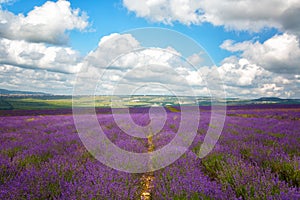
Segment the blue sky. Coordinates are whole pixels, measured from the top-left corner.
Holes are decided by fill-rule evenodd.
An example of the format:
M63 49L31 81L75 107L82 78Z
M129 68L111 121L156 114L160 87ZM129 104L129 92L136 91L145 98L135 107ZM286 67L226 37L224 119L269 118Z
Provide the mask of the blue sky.
M7 0L1 0L0 21L0 69L3 73L0 77L0 88L41 91L58 94L71 94L74 86L74 77L86 63L90 64L89 60L100 51L99 42L103 37L137 28L154 27L171 29L183 34L196 41L209 54L216 65L221 76L228 96L246 98L265 96L276 96L286 98L299 98L300 72L300 51L299 46L300 26L296 19L300 12L300 3L292 0L287 2L267 0L263 0L260 5L248 0L229 1L203 0L199 1L177 0L173 1L165 0L145 0L137 2L133 0L103 1L48 1L34 0L30 1L20 0L11 1ZM187 71L189 75L195 79L200 78L194 73L207 74L206 66L198 72ZM176 50L189 60L192 56ZM112 71L112 77L119 74ZM54 56L45 56L46 53ZM138 41L141 45L144 41ZM129 40L133 38L125 38Z
M122 1L118 0L117 1L111 0L113 1L104 1L90 2L88 3L84 1L70 1L73 8L79 8L83 11L87 12L91 23L90 26L86 32L72 31L70 34L70 41L69 45L78 50L84 55L96 48L99 41L103 36L132 29L146 27L162 27L178 31L191 37L204 47L212 57L216 63L220 62L226 57L230 55L230 52L223 50L219 48L223 41L227 39L231 39L237 41L251 40L254 39L262 42L279 32L274 29L268 29L260 33L258 33L243 31L238 32L234 30L229 31L225 31L223 26L215 27L209 23L205 23L199 26L193 25L187 26L177 22L172 25L167 25L157 22L152 22L147 19L141 18L137 18L135 14L123 7ZM23 13L25 14L32 10L36 6L42 6L46 1L36 0L30 1L18 0L13 3L8 4L4 4L3 9L6 9L16 14Z

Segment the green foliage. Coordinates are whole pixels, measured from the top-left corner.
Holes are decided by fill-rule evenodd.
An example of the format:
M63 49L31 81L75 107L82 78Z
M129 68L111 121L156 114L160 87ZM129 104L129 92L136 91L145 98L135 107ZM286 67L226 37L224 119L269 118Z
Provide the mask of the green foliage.
M300 156L300 154L299 147L297 145L287 144L289 145L284 145L283 148L286 153L292 158L295 156L298 157L296 156Z
M262 130L258 128L253 128L254 132L259 134L263 134L266 133Z
M235 130L231 130L230 132L234 135L239 135L239 132Z
M278 146L278 145L277 141L274 140L264 139L262 140L261 141L264 146Z
M244 118L254 118L261 117L255 114L237 114L233 113L235 114L227 114L227 116L241 117Z
M84 164L88 161L95 161L96 159L94 157L89 151L85 150L83 154L82 152L82 154L78 159L80 163Z
M70 182L73 180L74 175L74 171L72 170L67 170L63 175L65 181Z
M224 156L222 154L218 154L214 153L215 154L211 154L202 159L202 164L206 173L209 176L213 178L217 178L218 176L218 172L222 170L223 170L224 160Z
M280 139L285 137L287 135L280 133L267 133L270 135L276 138Z
M300 173L299 166L294 166L292 162L283 161L277 160L267 160L263 162L263 167L266 168L270 168L272 172L278 174L280 180L281 180L285 181L293 186L298 187L300 187Z
M272 188L271 194L274 195L276 195L280 194L281 191L279 186L278 185L274 185Z
M8 180L13 179L11 178L15 177L17 172L13 172L12 174L12 172L8 167L4 165L0 165L0 185L4 183Z
M244 199L248 199L247 196L248 196L247 194L247 190L245 185L239 185L234 188L234 189L236 193L237 197L242 197Z
M169 106L167 106L167 109L172 112L177 113L175 112L179 112L181 111L177 109L177 108Z
M258 169L253 165L248 163L243 160L240 160L235 157L225 157L225 155L215 153L209 155L202 160L202 164L204 167L204 172L209 176L215 180L221 183L225 189L231 188L235 193L237 198L248 199L254 200L255 199L266 199L267 196L275 196L280 194L280 185L276 183L273 183L273 179L270 177L265 180L268 182L259 182L255 179L251 178L259 175L256 173L262 173L257 171ZM285 162L279 162L276 170L273 165L274 173L279 174L279 179L292 183L294 187L299 187L299 170L294 170L296 169L292 164ZM245 158L250 156L252 154L248 148L243 148L239 151ZM259 187L261 188L265 186L265 184L269 184L271 188L270 192L266 190L257 191L256 188ZM266 165L270 168L274 163L267 163ZM256 185L261 183L261 186Z
M201 144L198 144L192 148L192 152L194 152L197 156L199 153L201 148Z
M30 155L24 158L23 160L19 161L18 166L22 168L25 167L30 166L28 165L33 165L37 167L39 167L41 163L46 162L54 156L49 152L45 152L40 155Z
M240 153L243 159L247 159L251 157L252 153L251 155L251 149L249 148L243 147L245 148L241 148L240 151Z
M25 148L21 146L18 146L7 150L3 150L2 149L1 154L7 155L10 159L12 161L15 156L16 156L18 152L20 152Z
M175 124L171 124L170 126L169 124L170 129L171 129L175 132L179 131L178 130Z
M49 193L49 198L51 199L55 199L59 197L61 193L61 189L59 181L52 181L54 182L49 182L46 187L45 190L44 194L45 193Z

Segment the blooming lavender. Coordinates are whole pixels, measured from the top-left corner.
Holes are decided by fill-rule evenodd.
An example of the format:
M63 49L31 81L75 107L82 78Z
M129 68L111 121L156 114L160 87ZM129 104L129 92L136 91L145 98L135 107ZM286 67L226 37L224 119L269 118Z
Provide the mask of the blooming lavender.
M207 130L215 125L210 123L210 107L200 107L201 115L197 134L191 146L177 161L162 169L152 172L151 199L300 199L300 134L300 108L296 106L268 106L238 106L228 107L226 121L221 137L212 152L202 159L197 156ZM139 199L144 189L142 181L147 174L138 173L132 174L114 170L95 159L82 143L75 128L71 112L67 110L41 111L6 111L0 113L0 199ZM149 151L149 140L128 135L122 130L114 120L110 109L98 109L98 121L106 136L117 146L127 151L142 153ZM151 140L151 151L161 149L175 137L180 121L180 109L167 109L167 119L165 125ZM149 123L148 108L133 108L131 112L131 116L135 123L144 126Z

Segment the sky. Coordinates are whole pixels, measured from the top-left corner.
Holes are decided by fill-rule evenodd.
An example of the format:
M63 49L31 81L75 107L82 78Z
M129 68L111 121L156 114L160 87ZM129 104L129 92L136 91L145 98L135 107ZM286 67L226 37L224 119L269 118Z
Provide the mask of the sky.
M74 94L74 91L101 94L136 93L153 94L173 94L188 95L192 93L202 96L217 94L221 87L225 89L226 97L253 98L263 97L300 98L300 24L297 19L300 14L300 0L262 0L258 2L247 0L155 0L71 1L61 0L55 1L33 0L0 0L0 89L35 91L57 94Z

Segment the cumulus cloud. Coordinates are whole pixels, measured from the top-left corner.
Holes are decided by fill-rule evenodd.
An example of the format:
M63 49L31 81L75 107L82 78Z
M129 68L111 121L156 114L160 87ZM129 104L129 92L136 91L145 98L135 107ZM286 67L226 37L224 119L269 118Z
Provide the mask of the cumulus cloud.
M97 49L89 54L85 59L82 70L77 79L78 93L88 93L93 94L96 89L98 94L120 94L130 94L140 87L146 88L152 94L161 94L163 90L167 94L172 94L169 90L176 92L176 94L189 95L192 87L201 82L195 80L198 76L196 68L190 65L182 58L180 53L171 47L161 48L143 48L140 43L130 34L112 34L102 38ZM195 60L199 61L199 57ZM98 84L97 88L94 87ZM152 90L150 86L153 86Z
M54 44L64 44L68 42L68 37L66 32L72 30L77 29L81 31L87 28L88 24L88 17L85 13L80 11L80 9L72 9L69 1L63 0L59 0L55 2L48 1L40 7L37 6L26 15L21 14L15 15L14 13L4 10L0 6L0 37L1 37L13 40L25 40L31 42L38 42Z
M187 61L191 63L192 65L197 66L201 64L204 60L204 59L201 55L204 53L202 52L198 53L195 53L187 58Z
M0 74L0 88L6 88L12 90L36 91L42 91L50 93L61 94L69 94L72 92L74 81L74 74L68 74L52 72L44 70L29 69L17 67L11 65L1 64L0 69L1 73Z
M122 34L115 33L102 37L96 49L88 54L86 59L85 60L85 65L92 66L99 69L100 68L106 68L108 64L109 64L118 56L129 52L141 47L140 43L131 35L129 34Z
M15 66L23 68L40 69L57 72L68 73L75 73L79 71L81 66L81 57L79 52L67 47L63 47L51 46L49 47L44 44L40 43L31 43L24 41L13 40L5 39L0 39L0 64L6 64Z
M167 24L171 24L176 21L186 25L195 24L200 24L204 22L208 22L217 26L224 26L229 29L240 30L248 30L257 32L266 27L273 27L299 34L299 30L300 26L298 22L298 17L300 13L300 2L297 0L289 0L285 1L277 0L262 0L258 2L254 2L251 0L200 0L142 0L138 1L132 0L123 0L123 4L130 12L135 12L138 17L143 17L155 22L161 22Z
M298 36L299 39L300 37L300 27L298 17L299 19L300 13L300 2L297 6L293 7L291 7L285 10L280 17L279 20L282 25L282 28L288 32L289 32Z
M184 24L188 25L193 24L199 24L203 20L201 15L199 14L200 10L200 6L201 2L196 0L143 0L139 1L131 0L123 0L124 6L130 11L135 12L138 17L144 17L152 21L157 22L161 22L167 24L172 24L172 22L177 21Z
M261 43L257 41L251 41L237 42L230 40L223 41L222 48L235 54L236 55L224 59L220 66L217 69L222 76L229 96L244 97L276 96L287 97L299 97L300 51L300 24L298 19L300 14L300 2L296 0L280 1L282 0L263 0L258 2L254 2L250 0L225 0L221 1L217 0L180 0L176 1L166 0L145 0L139 1L127 0L123 0L123 4L130 12L134 12L137 17L142 17L154 22L158 22L166 24L170 24L177 22L187 25L197 25L207 22L217 26L223 26L228 30L244 30L252 32L258 32L266 28L274 28L284 33L272 37ZM202 67L196 72L189 72L189 82L194 85L203 84L201 77L210 77L210 71L215 69L215 67ZM195 66L201 62L201 56L195 54L190 56L187 60Z
M239 43L234 43L234 41L228 40L223 42L221 48L225 49L232 52L241 52L241 57L245 58L251 62L260 66L270 71L277 73L281 73L300 74L300 46L299 39L295 35L287 34L286 33L281 35L276 35L262 43L258 42L259 41L253 42L247 41Z
M80 71L77 76L74 94L94 94L95 89L97 83L106 69L109 65L118 56L129 52L137 48L141 48L139 42L133 37L129 34L122 34L114 33L109 35L102 37L99 43L97 48L93 51L92 51L84 58L82 66ZM102 87L106 86L101 94L103 94L111 89L112 81L109 81L109 83L102 83ZM118 75L117 71L119 70L121 74L121 70L117 68L113 74L114 79L117 79Z
M278 20L283 13L288 9L294 7L295 5L299 5L299 2L295 0L284 1L276 0L263 0L259 2L254 2L250 0L239 0L235 1L229 0L220 1L216 0L202 0L202 8L205 14L205 21L206 21L218 26L223 25L227 28L231 29L240 30L247 30L258 31L265 27L280 27L282 26Z
M222 76L223 76L223 80L225 81L226 85L229 85L233 86L233 85L238 86L245 87L243 86L252 87L257 87L255 80L257 77L263 74L267 75L267 72L262 68L258 66L254 65L249 65L249 62L245 59L241 59L236 63L226 63L224 64L218 69Z
M196 53L187 57L190 62L195 61L193 68L182 59L180 53L171 47L163 49L159 48L143 48L140 42L131 34L112 34L101 39L96 50L89 53L81 64L80 59L77 52L69 48L57 47L49 47L40 43L29 43L25 41L14 41L6 39L0 39L0 62L1 80L0 87L15 89L19 87L25 90L53 91L60 94L71 93L75 84L77 94L131 94L137 90L149 94L172 94L170 90L180 95L191 95L191 91L200 96L209 96L215 85L221 84L221 80L215 79L216 71L222 77L228 97L236 97L255 98L263 96L274 96L290 98L299 97L300 75L293 73L283 73L279 74L259 65L246 51L253 52L258 51L254 48L263 49L272 45L278 38L283 37L277 42L284 43L280 40L290 38L283 35L275 37L275 41L266 44L262 44L254 42L236 43L229 41L224 42L222 47L228 50L241 52L241 57L232 56L225 59L219 67L202 65L202 53ZM72 73L80 69L82 69L75 82L75 74L56 73L56 71ZM39 68L34 70L29 68Z
M84 65L88 66L87 71L83 73L78 83L82 88L82 92L86 92L90 90L91 94L124 94L132 94L133 91L140 90L147 94L171 94L170 91L174 91L178 95L190 95L193 90L194 95L207 96L220 93L220 88L215 89L215 85L220 85L223 81L228 97L234 97L257 98L263 96L273 96L290 98L299 97L300 75L296 75L291 73L283 73L279 74L268 70L253 61L243 57L239 58L234 56L226 58L219 67L215 66L203 66L202 53L194 53L186 59L196 67L192 67L181 58L180 53L170 47L165 49L156 48L144 49L139 42L130 34L113 34L103 38L99 43L99 47L86 58ZM254 43L250 42L235 45L233 41L226 41L222 46L226 49L232 51L245 51L251 47ZM218 73L223 80L217 78ZM113 50L122 49L117 53Z
M280 74L269 71L258 65L252 63L248 60L244 58L231 57L224 59L223 64L217 68L224 82L228 96L234 97L251 98L255 98L263 96L271 96L287 98L299 98L300 94L298 89L300 85L299 79L297 81L297 76L293 74Z

